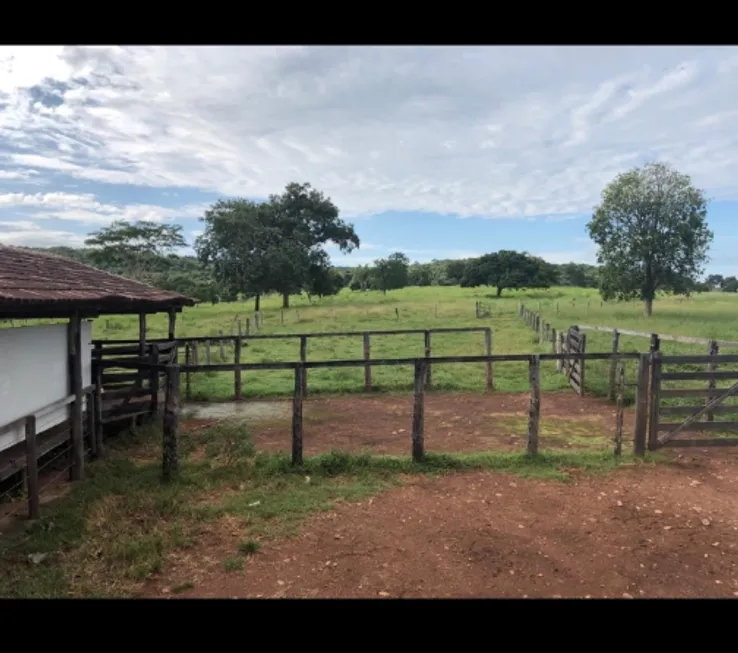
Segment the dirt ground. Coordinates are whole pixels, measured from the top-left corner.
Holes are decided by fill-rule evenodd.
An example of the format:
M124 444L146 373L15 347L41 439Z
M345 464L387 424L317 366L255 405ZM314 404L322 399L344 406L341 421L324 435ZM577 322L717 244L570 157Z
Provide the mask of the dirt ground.
M303 454L311 455L332 450L381 454L410 455L413 395L391 395L385 396L310 397L304 404ZM504 451L522 450L525 446L529 397L525 394L460 394L427 394L425 402L425 447L427 452L460 453L491 450ZM615 431L615 404L589 397L582 398L569 391L542 394L541 402L539 448L574 449L586 447L598 448L609 447ZM291 451L291 429L289 419L253 423L251 432L258 450ZM629 411L625 413L624 440L632 439L632 417Z
M698 452L676 457L674 464L621 469L606 476L581 477L569 483L523 479L502 473L478 472L435 478L409 477L404 485L357 504L339 503L334 510L309 518L296 537L266 542L262 550L248 560L242 571L225 571L219 560L233 550L237 540L203 542L201 553L191 552L146 588L148 596L172 596L169 589L177 583L196 578L195 587L176 596L185 597L331 597L335 598L410 597L636 597L738 597L738 502L734 501L738 476L738 454L731 452Z

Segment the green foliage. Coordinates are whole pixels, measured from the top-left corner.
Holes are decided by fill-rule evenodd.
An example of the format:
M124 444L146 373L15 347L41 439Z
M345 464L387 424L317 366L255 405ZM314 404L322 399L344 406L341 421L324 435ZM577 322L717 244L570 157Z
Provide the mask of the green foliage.
M725 292L733 293L738 292L738 279L734 276L729 276L724 279L721 285L721 290Z
M495 286L498 298L505 289L548 288L556 282L556 273L555 268L541 259L528 254L509 250L502 250L495 253L487 254L469 263L466 268L461 283L461 287Z
M406 255L400 252L397 252L390 255L385 259L379 259L375 262L370 274L373 281L373 287L380 290L385 293L389 290L401 289L407 286L409 274L408 269L409 265L409 261Z
M600 287L603 298L633 299L637 298L645 302L647 315L651 315L652 303L658 291L681 293L693 289L707 256L707 250L713 236L706 224L707 201L703 192L693 186L689 177L662 163L651 163L621 174L604 189L601 200L587 226L589 234L599 248L598 261L602 266L600 276Z
M254 202L246 199L220 200L207 210L202 220L205 224L204 233L196 239L195 248L201 261L212 265L217 280L226 287L257 299L257 309L261 295L271 292L281 293L284 307L289 306L289 294L318 289L328 295L334 286L334 280L329 275L330 263L323 246L329 242L336 243L342 252L347 253L358 247L360 242L352 226L339 218L338 209L333 202L308 184L289 183L282 195L271 195L266 202Z

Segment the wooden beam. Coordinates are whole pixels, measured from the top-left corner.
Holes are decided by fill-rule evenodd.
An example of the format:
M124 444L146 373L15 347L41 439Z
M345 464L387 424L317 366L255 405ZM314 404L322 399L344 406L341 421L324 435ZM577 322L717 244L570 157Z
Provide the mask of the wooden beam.
M413 415L412 422L412 457L415 462L421 462L425 459L424 440L424 400L425 382L427 371L427 360L421 359L415 363Z
M294 377L293 411L292 424L292 456L291 461L293 466L301 466L303 462L303 400L304 396L303 387L303 369L299 366L295 368Z
M636 410L634 429L634 455L643 456L646 450L646 443L648 419L648 394L649 362L648 355L642 354L639 358L637 376L637 383Z
M170 309L168 313L168 337L170 341L176 340L175 339L176 317L177 313L174 309Z
M79 315L75 315L70 320L68 325L69 343L70 380L71 392L74 396L74 401L71 405L71 424L72 436L70 477L74 482L84 479L84 444L82 414L83 393L82 376L82 354L81 331L81 320Z
M177 365L167 366L165 407L163 421L163 432L162 445L163 449L162 468L162 477L165 482L169 481L179 472L178 443L178 426L180 399L180 371Z
M36 438L36 417L30 414L25 421L25 439L28 499L29 519L36 520L40 518L40 505L38 465L38 452Z

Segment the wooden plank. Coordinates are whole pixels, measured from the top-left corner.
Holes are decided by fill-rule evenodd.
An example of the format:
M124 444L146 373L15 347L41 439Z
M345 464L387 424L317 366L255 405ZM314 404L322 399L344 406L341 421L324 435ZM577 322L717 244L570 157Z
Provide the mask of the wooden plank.
M660 388L662 375L660 354L657 349L651 354L650 369L649 392L649 400L650 404L649 413L650 414L649 423L648 450L654 450L658 448L658 414L660 402Z
M138 357L140 352L138 345L120 346L107 346L103 347L105 341L93 341L94 345L93 356L100 357L105 357L131 355Z
M139 313L139 346L138 353L140 358L143 359L146 357L146 313ZM143 387L144 375L140 372L137 384L141 387Z
M415 462L421 462L425 459L424 442L424 401L425 381L427 370L427 361L422 359L415 362L413 415L412 422L412 457Z
M70 477L74 482L84 479L84 447L82 413L83 406L82 363L81 322L79 314L75 314L70 320L69 324L70 338L70 350L69 355L71 363L71 368L70 372L72 389L75 398L71 406L72 444Z
M717 438L713 439L697 439L693 440L689 439L677 439L668 441L664 446L681 448L688 447L725 447L738 446L738 438Z
M682 336L676 336L660 334L658 339L673 342L678 342L686 344L702 344L707 345L710 339ZM615 330L611 327L579 324L580 330L592 331L596 331L609 333ZM652 334L648 333L624 329L618 329L621 335L626 335L640 337L651 338ZM725 348L738 348L738 342L720 340L716 340L719 346Z
M295 367L294 378L293 411L292 420L292 457L291 461L293 466L302 466L303 462L303 398L304 396L302 383L304 378L302 366Z
M371 359L371 351L370 332L364 332L363 335L364 375L365 392L372 392L372 375L370 359Z
M618 363L617 376L616 411L615 445L614 450L614 455L619 457L622 453L623 419L624 407L625 370L624 363ZM613 346L617 349L617 342L614 338Z
M111 389L106 388L102 394L102 399L106 401L131 397L133 398L146 396L150 394L150 390L147 388L139 388L133 384L125 387L118 387Z
M610 364L608 390L608 400L614 400L616 393L616 380L617 370L619 363L614 358ZM612 334L612 339L611 346L613 354L617 354L619 349L619 338L620 334L616 328Z
M538 451L539 425L540 417L540 360L538 356L533 356L529 363L529 379L530 395L528 417L527 440L527 453L530 455L536 455Z
M727 398L734 395L738 392L738 383L736 383L723 394L713 399L699 411L695 413L672 431L663 436L658 439L659 443L662 444L672 438L681 431L686 430L700 418L700 417L711 409L720 404ZM710 425L719 424L713 421Z
M173 342L175 339L176 315L176 311L174 309L170 309L168 313L168 339Z
M30 415L25 418L25 438L26 468L28 492L28 509L29 519L34 520L40 519L40 490L38 468L38 455L36 425L36 419L34 415Z
M236 400L240 400L243 398L242 389L242 369L241 365L242 347L242 339L238 337L235 341L234 360L234 364L232 368L234 372L234 395Z
M180 371L178 366L172 365L167 368L166 379L166 392L163 421L162 454L162 477L165 482L169 481L179 472L178 441L178 430L180 399Z
M701 388L681 389L661 389L660 394L662 398L679 398L702 397L715 397L719 396L728 390L728 388L715 388L714 390Z
M95 424L95 432L94 436L96 440L98 457L104 456L104 435L102 419L103 392L102 391L102 373L98 366L95 370L95 388L93 394L94 409L96 417Z
M712 357L708 365L708 371L714 373L717 368L716 360L713 357L717 356L719 352L719 347L715 341L711 341L708 350L708 354ZM708 381L708 390L714 389L716 384L714 375ZM714 418L714 411L707 413L707 420L711 422Z
M139 375L135 373L111 373L105 374L105 372L102 376L103 385L106 386L124 383L128 383L137 382L139 379ZM136 387L140 388L137 383Z
M667 355L662 357L662 365L681 365L688 364L707 365L712 363L713 356L707 355ZM718 354L714 357L717 364L734 364L738 363L738 355L734 354Z
M430 358L432 354L431 345L431 334L429 330L424 331L424 354L425 358ZM426 372L425 385L426 389L432 389L432 367L429 363L427 366Z
M308 393L307 388L307 371L305 367L304 368L304 363L307 362L307 337L303 335L300 339L300 361L303 365L302 370L303 379L302 380L302 388L303 396L307 396Z
M662 380L666 381L681 380L703 380L718 379L722 380L731 379L738 379L738 370L733 370L729 371L720 371L712 372L706 371L684 372L676 372L662 373Z
M152 416L156 415L159 410L158 402L159 390L159 370L155 368L150 369L149 386L151 394L150 405L150 413ZM157 344L152 344L150 354L152 366L158 364L159 360L159 353Z
M192 362L191 357L191 347L188 341L185 346L185 367L187 370L185 376L185 398L188 402L191 398L191 377L189 368L190 368ZM226 370L235 369L230 366L226 367L224 365L224 369Z
M674 422L676 423L663 422L659 422L657 426L658 432L670 431L679 429L679 432L727 430L738 430L738 421L726 421L700 422L695 420L690 422L687 426L683 426L684 423ZM669 436L674 437L670 432Z
M488 360L485 364L485 385L486 391L491 392L493 389L493 372L492 361ZM491 356L492 352L492 331L490 327L484 332L485 346L485 355Z
M700 405L690 406L660 406L659 410L659 414L664 416L673 415L689 415L701 410L704 406L704 404ZM717 406L711 409L711 414L727 414L734 413L738 414L738 404L732 405L723 405Z
M648 356L642 353L639 358L637 371L636 412L634 424L634 455L643 456L646 450L646 444L648 417L648 377L649 373Z
M585 379L586 363L586 359L579 359L579 369L580 385L579 392L580 396L584 396L585 386ZM579 349L581 353L586 353L586 334L582 334L580 342L580 347Z

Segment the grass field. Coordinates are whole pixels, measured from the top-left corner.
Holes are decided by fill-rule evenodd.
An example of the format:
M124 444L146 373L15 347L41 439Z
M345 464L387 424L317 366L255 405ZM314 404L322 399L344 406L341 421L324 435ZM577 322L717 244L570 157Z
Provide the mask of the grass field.
M355 331L405 328L412 329L471 326L492 326L494 353L530 353L551 351L551 344L539 344L536 335L516 316L519 301L538 312L558 330L576 324L590 324L659 333L738 341L738 296L722 293L709 293L687 298L663 298L655 302L653 317L645 318L641 302L603 303L596 291L558 287L546 291L506 292L498 300L491 289L429 288L407 288L388 293L343 291L340 295L308 303L306 298L292 297L292 307L281 313L279 297L267 297L263 304L264 325L260 333L308 333L312 331ZM176 330L180 337L236 334L238 319L245 328L246 318L251 317L253 333L253 302L199 306L182 312ZM434 368L434 386L439 390L484 390L484 365L447 364ZM310 370L309 389L312 394L363 391L363 369ZM286 395L292 391L293 377L290 371L263 371L243 374L243 389L245 397ZM308 360L362 359L363 353L361 337L308 340ZM292 361L299 359L299 340L251 341L241 355L244 362ZM421 334L406 336L376 336L372 338L372 358L423 356L423 338ZM466 334L435 334L432 339L433 356L484 354L483 333ZM209 400L227 399L233 396L233 374L209 372L192 375L192 399ZM528 390L527 371L525 363L497 363L494 372L496 391L521 392ZM379 391L411 389L413 373L410 366L373 368L374 387ZM94 338L137 338L136 317L112 317L94 321ZM606 393L608 362L588 362L586 390L598 394ZM564 377L555 372L555 363L544 363L541 378L543 391L567 388ZM588 336L587 352L611 351L611 334L591 332ZM665 353L707 353L705 346L663 342L661 350ZM621 336L621 351L644 352L649 348L647 338ZM166 336L166 316L149 317L150 337ZM490 303L493 314L488 318L476 319L474 308L476 300ZM211 362L221 360L218 346L211 347ZM628 364L628 380L633 381L635 364ZM225 360L232 360L233 350L225 350Z

